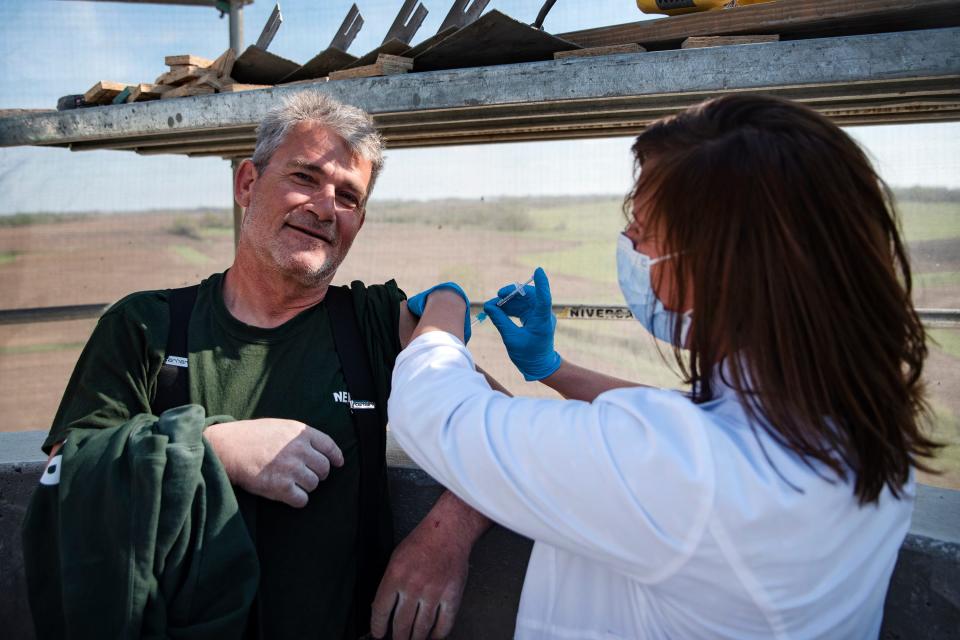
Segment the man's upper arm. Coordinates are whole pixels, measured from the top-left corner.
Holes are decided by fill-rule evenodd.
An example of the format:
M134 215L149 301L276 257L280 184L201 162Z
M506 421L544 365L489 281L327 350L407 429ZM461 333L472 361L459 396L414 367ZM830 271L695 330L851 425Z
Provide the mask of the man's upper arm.
M401 347L404 348L409 344L412 334L417 325L418 319L408 310L406 300L401 300L400 305L398 324L399 326L399 336Z
M65 438L69 430L75 427L102 428L117 426L138 413L150 412L150 403L166 343L168 316L165 299L159 293L144 293L129 297L115 306L100 318L76 364L60 403L49 434L42 448L49 453L51 447Z

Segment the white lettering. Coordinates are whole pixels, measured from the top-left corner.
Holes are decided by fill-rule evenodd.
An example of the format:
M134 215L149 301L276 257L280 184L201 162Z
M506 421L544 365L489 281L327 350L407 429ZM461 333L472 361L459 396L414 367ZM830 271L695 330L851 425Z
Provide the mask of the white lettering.
M188 360L186 357L176 356L168 356L166 359L164 364L182 368L188 368Z

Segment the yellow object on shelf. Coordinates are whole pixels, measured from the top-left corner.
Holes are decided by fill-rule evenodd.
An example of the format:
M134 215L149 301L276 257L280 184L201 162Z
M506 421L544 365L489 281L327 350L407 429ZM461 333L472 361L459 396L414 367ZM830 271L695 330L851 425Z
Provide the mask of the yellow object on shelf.
M649 13L676 15L726 8L732 6L739 6L771 2L776 0L637 0L637 5L642 12Z

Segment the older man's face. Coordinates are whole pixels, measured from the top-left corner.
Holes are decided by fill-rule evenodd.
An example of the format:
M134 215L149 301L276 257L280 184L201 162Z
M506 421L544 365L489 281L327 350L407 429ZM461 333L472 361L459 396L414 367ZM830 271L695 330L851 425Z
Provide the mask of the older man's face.
M246 244L265 267L275 269L304 286L315 286L329 281L345 257L364 221L364 206L372 169L371 162L354 156L344 140L316 123L301 123L291 129L261 175L247 160L241 167L237 185L237 201L247 209L241 231L241 251Z

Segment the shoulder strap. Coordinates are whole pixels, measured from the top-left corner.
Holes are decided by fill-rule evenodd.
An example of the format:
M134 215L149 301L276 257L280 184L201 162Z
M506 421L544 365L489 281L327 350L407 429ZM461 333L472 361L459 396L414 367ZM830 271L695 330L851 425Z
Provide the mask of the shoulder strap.
M189 322L197 296L199 284L187 287L168 290L168 302L170 314L170 321L164 362L158 375L156 395L151 405L152 414L158 416L168 409L189 404L189 380L187 367Z
M364 631L368 628L370 617L370 604L373 600L387 563L392 545L392 530L384 531L381 515L386 499L385 451L386 445L386 408L378 406L368 352L362 339L350 289L330 286L325 299L337 353L351 400L351 412L359 447L360 463L359 512L359 529L361 544L359 559L357 590L354 608L357 615L357 623Z

